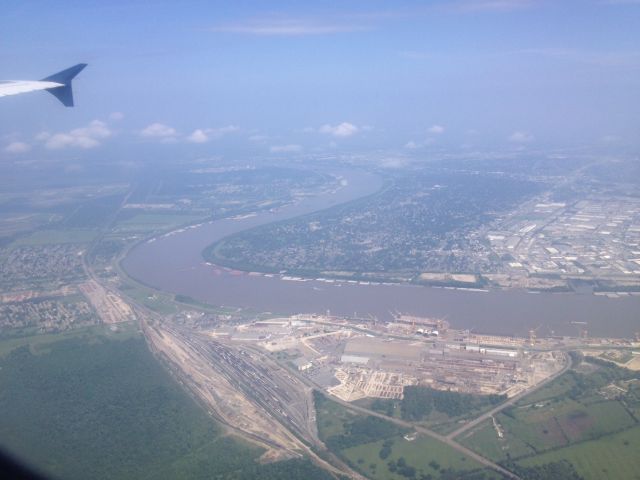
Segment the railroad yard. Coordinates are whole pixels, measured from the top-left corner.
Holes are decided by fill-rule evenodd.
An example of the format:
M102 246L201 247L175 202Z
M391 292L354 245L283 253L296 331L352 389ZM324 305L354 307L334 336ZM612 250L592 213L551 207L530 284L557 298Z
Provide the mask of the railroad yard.
M449 328L445 322L423 318L399 316L396 322L382 325L354 324L346 320L325 316L298 315L290 318L279 318L208 330L208 335L232 343L256 346L284 360L293 368L311 380L316 386L345 401L352 401L367 397L394 399L401 399L406 385L422 385L437 389L464 393L517 395L562 369L566 361L562 353L529 348L528 340L508 337L480 336Z

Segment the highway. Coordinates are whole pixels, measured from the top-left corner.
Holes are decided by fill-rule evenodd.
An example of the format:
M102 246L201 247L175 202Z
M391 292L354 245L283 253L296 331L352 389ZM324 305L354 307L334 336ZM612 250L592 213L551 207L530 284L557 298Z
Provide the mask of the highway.
M362 414L374 416L388 421L405 428L413 429L418 432L431 437L441 442L446 444L457 451L472 458L482 465L499 473L510 479L521 480L521 478L512 472L456 442L453 438L439 434L421 426L399 419L387 416L383 414L342 400L333 396L329 396L332 400L350 410ZM319 390L326 394L311 379L288 368L290 372L311 387Z
M522 398L534 392L563 374L571 368L572 364L570 356L563 352L565 357L565 363L562 369L540 382L536 385L510 398L501 404L476 418L466 423L461 427L448 434L445 438L451 440L493 416L508 407L514 404Z

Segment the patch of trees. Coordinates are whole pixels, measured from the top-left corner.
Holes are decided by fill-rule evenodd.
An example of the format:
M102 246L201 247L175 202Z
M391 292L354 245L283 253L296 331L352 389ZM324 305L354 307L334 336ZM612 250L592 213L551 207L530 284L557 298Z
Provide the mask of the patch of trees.
M351 447L384 439L403 433L403 430L392 423L377 417L371 416L359 416L353 420L347 421L344 425L344 434L336 435L329 437L326 442L328 448L335 451L343 450Z
M441 470L439 475L438 480L485 480L495 477L489 476L484 472L480 471L460 471L449 468L450 469ZM430 475L422 475L421 480L427 480L426 476L429 480L433 477Z
M294 479L317 480L333 480L335 477L324 470L314 465L307 459L293 459L291 460L262 465L255 463L249 468L245 469L236 476L225 477L240 480L271 480ZM346 477L339 477L345 480Z
M519 476L524 480L584 480L584 478L578 474L572 464L565 460L541 465L528 467L524 467L516 464L509 465L508 468Z
M627 369L616 365L609 361L596 357L585 357L583 361L602 367L605 369L607 376L613 380L626 380L634 378L640 378L640 372Z
M416 469L406 463L405 457L400 457L397 461L393 461L388 462L388 468L392 473L396 473L405 477L410 478L415 478L416 474Z
M316 409L319 409L323 407L329 400L320 392L316 390L313 390L313 395L314 405Z
M588 373L582 373L571 370L566 373L573 379L574 385L568 393L568 396L573 399L578 400L586 394L590 392L594 392L605 386L617 381L622 381L634 379L640 379L640 372L626 369L618 366L608 361L594 357L580 357L584 362L601 367L595 371Z
M383 460L384 460L389 457L392 452L393 440L389 439L388 439L383 442L383 443L382 447L379 453L379 458Z
M104 224L111 215L116 212L122 201L123 195L118 194L108 196L95 198L83 203L78 207L73 209L69 215L60 224L67 228L87 228L98 227Z
M192 297L186 295L180 294L176 294L175 297L175 301L180 303L191 304L197 304L198 302Z
M379 412L391 417L393 416L395 406L396 402L395 400L385 399L381 399L377 398L372 402L371 407L372 410Z
M390 472L403 476L410 479L429 480L433 480L436 478L439 480L485 480L487 477L485 472L479 471L468 471L456 470L452 468L443 469L437 462L433 461L429 463L430 467L437 472L436 477L430 473L425 473L421 471L417 471L415 467L408 465L403 456L395 460L391 460L386 464Z
M236 480L299 478L307 480L331 480L332 476L304 458L264 465L256 461L262 451L228 436L221 435L222 430L190 396L178 385L149 352L143 339L111 340L88 334L86 338L62 340L48 344L46 349L36 355L26 346L15 349L0 359L0 437L5 448L53 478L78 479L143 479L168 480L178 478L201 479L222 478Z
M458 417L483 408L499 404L506 399L506 395L477 395L454 392L436 390L428 387L418 386L408 386L404 388L404 397L401 403L402 418L406 420L415 421L421 420L428 416L434 409L451 417Z

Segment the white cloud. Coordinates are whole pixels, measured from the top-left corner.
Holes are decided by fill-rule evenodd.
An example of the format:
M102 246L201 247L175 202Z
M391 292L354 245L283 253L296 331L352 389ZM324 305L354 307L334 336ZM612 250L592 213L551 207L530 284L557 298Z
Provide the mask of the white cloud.
M270 152L273 153L293 153L302 151L302 146L295 144L288 144L286 145L274 145L270 147Z
M50 133L46 131L43 131L35 135L35 140L42 142L48 139L51 135Z
M435 143L435 139L428 137L422 142L417 142L413 140L408 141L404 146L405 149L412 150L423 148L427 146L431 145Z
M277 18L275 19L257 19L235 24L222 25L211 28L211 31L217 32L254 35L263 36L294 36L323 35L367 30L366 26L348 23L320 22L316 20L288 18Z
M170 143L182 140L193 143L205 143L222 137L226 135L240 130L238 126L230 125L217 128L200 128L196 129L188 135L184 136L179 134L176 129L168 125L157 122L149 125L140 131L140 136L147 138L152 138L157 139L164 143Z
M252 135L247 139L252 142L263 142L267 140L268 140L269 136L268 135L258 134L254 134L256 135Z
M5 147L4 151L8 153L17 154L28 152L32 148L28 143L18 141L14 141Z
M71 130L70 134L75 137L85 137L97 139L102 139L110 137L112 134L106 123L99 120L95 120L90 122L88 126L75 129Z
M379 161L379 166L383 168L393 169L405 167L408 163L407 159L395 157L391 157L389 158L385 158Z
M141 136L151 138L168 138L177 136L177 131L173 127L157 122L149 125L143 129L140 133Z
M320 127L319 131L322 133L329 134L334 136L343 138L352 136L356 134L360 131L360 128L348 122L344 122L334 126L327 124Z
M187 137L186 140L193 143L205 143L209 141L209 138L207 134L201 129L197 129Z
M521 131L517 131L515 132L509 136L509 140L510 142L519 143L528 143L533 141L534 139L533 135L527 132Z
M119 121L123 119L124 119L125 116L124 113L120 112L113 112L109 115L109 119L113 121Z
M213 139L216 139L228 134L238 131L240 127L230 125L218 128L197 129L188 136L186 138L187 141L194 143L205 143Z
M96 140L89 137L76 137L67 133L58 133L53 135L45 142L45 148L53 150L71 147L76 147L86 149L97 147L100 143Z
M101 141L111 136L112 132L109 128L106 123L99 120L94 120L84 127L77 128L70 131L51 134L48 132L41 132L36 137L37 140L45 142L45 148L54 150L71 147L85 149L94 148L100 145Z
M432 134L439 135L443 133L444 133L445 129L443 126L439 125L432 125L428 130L429 133Z
M216 138L232 133L239 131L240 129L238 126L232 125L222 127L218 128L208 129L208 133L214 137L215 138Z

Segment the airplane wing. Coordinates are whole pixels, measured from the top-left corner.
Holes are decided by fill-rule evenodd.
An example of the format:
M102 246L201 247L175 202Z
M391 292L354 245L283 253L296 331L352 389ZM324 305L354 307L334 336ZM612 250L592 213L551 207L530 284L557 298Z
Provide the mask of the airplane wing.
M52 94L66 106L74 106L72 88L72 79L86 67L86 64L79 64L38 81L17 80L11 81L0 81L0 97L24 93L41 90L45 90Z
M62 87L65 85L56 82L34 81L0 81L0 97L41 90L46 90L52 88L57 88Z

